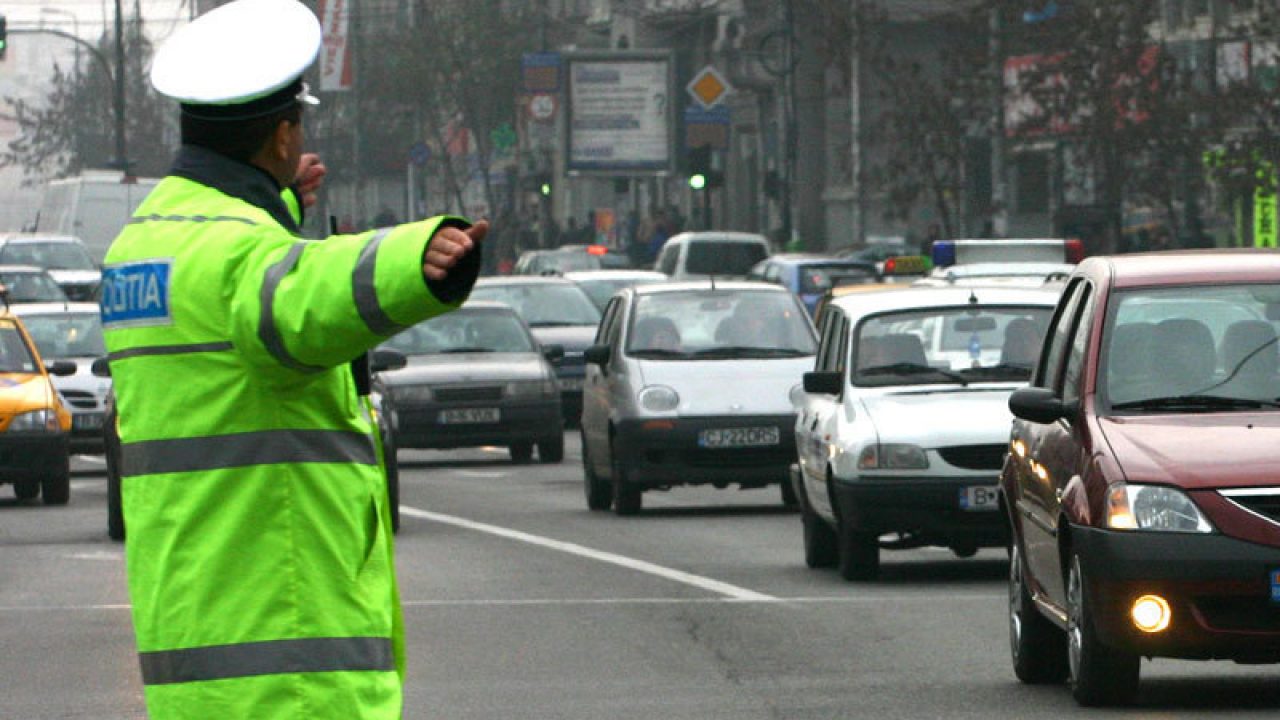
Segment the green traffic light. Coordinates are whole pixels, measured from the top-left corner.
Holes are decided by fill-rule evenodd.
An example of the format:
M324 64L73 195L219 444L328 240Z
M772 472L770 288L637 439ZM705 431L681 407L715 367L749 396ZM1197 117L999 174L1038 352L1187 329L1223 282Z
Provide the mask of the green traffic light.
M540 191L542 195L547 196L551 195L552 190L552 186L548 183L543 183L540 187Z
M691 188L696 190L700 190L704 188L706 184L706 176L702 174L694 174L689 177L688 183Z

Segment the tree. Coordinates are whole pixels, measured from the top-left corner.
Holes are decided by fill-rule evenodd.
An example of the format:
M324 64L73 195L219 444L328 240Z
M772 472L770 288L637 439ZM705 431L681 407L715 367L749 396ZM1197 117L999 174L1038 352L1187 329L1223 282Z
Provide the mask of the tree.
M26 184L36 184L50 178L74 175L87 168L108 166L114 152L113 136L115 117L112 100L114 90L100 62L92 60L79 67L79 73L54 63L50 94L38 102L8 97L19 130L16 138L0 151L0 166L22 167ZM173 149L155 140L166 136L168 104L150 88L146 72L153 49L146 36L141 18L136 16L125 24L125 82L127 114L125 131L131 161L130 170L136 174L157 175L167 169ZM113 57L114 38L104 34L97 44L103 57Z

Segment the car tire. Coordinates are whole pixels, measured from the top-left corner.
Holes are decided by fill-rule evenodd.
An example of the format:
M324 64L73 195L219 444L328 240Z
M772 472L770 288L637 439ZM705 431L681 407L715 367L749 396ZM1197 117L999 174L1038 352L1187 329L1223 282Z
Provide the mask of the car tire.
M521 464L527 463L531 461L533 454L533 443L529 441L522 441L513 443L509 446L510 457L514 463Z
M1026 574L1016 538L1010 546L1008 601L1011 658L1015 674L1020 681L1027 684L1041 684L1062 682L1068 675L1066 634L1038 611L1026 583Z
M842 519L837 522L838 570L842 578L848 581L868 581L878 578L880 564L878 536L873 533L854 529Z
M638 514L642 506L642 489L628 481L625 467L617 460L615 455L612 468L613 509L615 514L619 516L632 516Z
M608 483L601 479L595 471L589 454L585 436L582 437L582 453L584 488L587 506L591 511L602 511L610 509L612 502L612 489Z
M39 496L40 492L40 485L39 481L18 481L14 483L14 494L18 500L30 500Z
M65 505L69 502L70 490L70 479L69 456L63 458L60 467L51 474L42 478L40 485L43 504L48 505Z
M564 435L561 433L555 436L545 438L537 442L537 449L540 462L545 463L559 463L563 460L564 454Z
M833 529L805 503L801 503L804 549L804 558L807 567L812 569L833 567L837 564L838 554L837 538Z
M795 489L791 482L790 478L784 478L781 484L781 500L784 506L790 508L795 508L799 503Z
M1089 707L1127 704L1133 700L1138 687L1140 656L1111 648L1101 642L1095 629L1089 597L1088 579L1083 573L1079 554L1073 551L1068 575L1067 604L1068 615L1069 683L1073 696L1080 705Z

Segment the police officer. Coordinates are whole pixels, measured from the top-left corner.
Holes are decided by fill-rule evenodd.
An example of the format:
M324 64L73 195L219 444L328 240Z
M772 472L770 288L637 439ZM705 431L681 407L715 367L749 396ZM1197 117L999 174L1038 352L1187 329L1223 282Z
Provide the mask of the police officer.
M236 0L205 14L173 35L156 56L150 78L157 91L181 102L182 147L170 172L145 200L106 254L102 311L118 409L128 578L148 712L151 719L399 719L402 707L403 627L394 574L389 510L377 427L357 395L348 363L394 333L461 304L476 278L487 223L442 217L313 242L298 237L302 213L324 167L302 153L304 107L315 102L300 79L322 45L316 16L297 0Z

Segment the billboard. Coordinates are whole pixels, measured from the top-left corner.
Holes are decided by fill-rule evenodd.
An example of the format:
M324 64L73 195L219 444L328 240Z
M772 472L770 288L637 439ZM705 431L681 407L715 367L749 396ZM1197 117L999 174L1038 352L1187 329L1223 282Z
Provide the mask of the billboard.
M671 171L674 116L671 99L674 61L670 52L616 51L604 53L575 53L566 55L567 78L566 129L566 169L571 172L589 172L618 175L659 173Z

